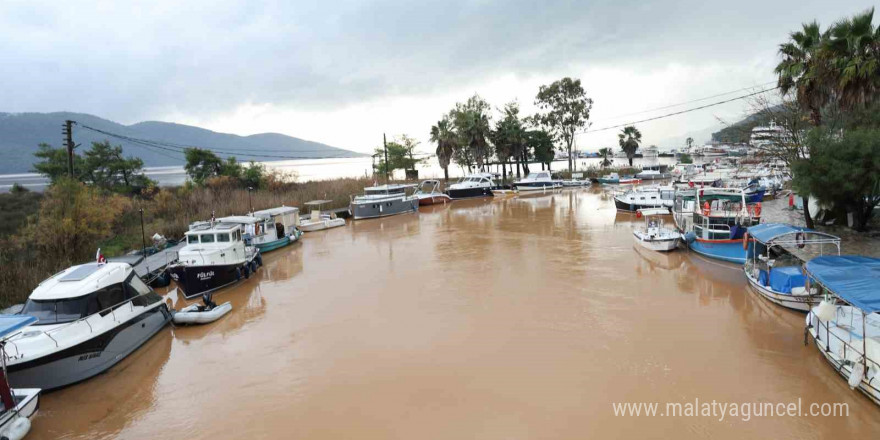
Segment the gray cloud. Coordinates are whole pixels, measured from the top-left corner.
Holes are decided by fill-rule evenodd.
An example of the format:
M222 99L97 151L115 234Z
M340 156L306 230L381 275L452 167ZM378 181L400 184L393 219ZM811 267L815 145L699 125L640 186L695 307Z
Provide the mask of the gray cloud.
M764 2L640 1L577 2L573 1L424 1L387 0L370 2L347 1L290 3L282 2L96 2L90 6L74 2L0 2L0 50L3 74L0 86L0 111L85 111L128 122L174 113L208 116L227 112L244 103L269 103L304 110L330 110L349 104L382 97L414 95L479 84L503 74L531 75L568 74L572 66L608 66L645 70L672 62L695 65L709 62L741 67L772 56L778 43L801 22L817 18L825 23L868 6L857 2L797 1Z

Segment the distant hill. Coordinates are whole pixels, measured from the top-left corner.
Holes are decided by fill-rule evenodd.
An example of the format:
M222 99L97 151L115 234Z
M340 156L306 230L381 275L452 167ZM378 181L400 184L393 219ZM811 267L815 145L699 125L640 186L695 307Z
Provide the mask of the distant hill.
M55 147L63 147L62 126L65 120L75 120L79 126L74 126L74 142L86 148L94 141L108 140L114 145L122 145L125 155L142 158L146 166L172 166L185 164L179 147L169 146L164 149L154 146L150 147L101 134L81 127L85 125L111 133L138 139L163 142L175 145L194 146L216 150L223 157L234 156L240 161L259 161L282 160L290 158L359 157L363 154L277 133L266 133L244 136L217 132L197 127L166 122L150 121L124 125L92 115L67 112L45 113L0 113L0 174L24 173L31 172L34 159L33 154L41 143L47 143Z
M755 113L735 123L729 125L716 132L712 132L712 141L720 143L747 143L750 141L752 129L758 126L765 126L769 124L771 117L764 113ZM779 111L779 107L772 107L767 111L772 114Z

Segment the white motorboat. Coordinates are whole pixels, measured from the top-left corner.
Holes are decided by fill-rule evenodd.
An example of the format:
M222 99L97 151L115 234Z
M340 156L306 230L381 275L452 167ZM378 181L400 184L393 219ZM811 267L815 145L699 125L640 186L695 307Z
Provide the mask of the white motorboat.
M7 372L4 361L2 371L0 371L0 419L0 438L12 440L20 440L29 432L31 425L31 419L39 409L39 399L41 390L37 388L11 388L8 381ZM8 358L5 348L5 340L19 333L26 327L34 323L38 320L32 316L20 315L0 315L0 356Z
M332 201L330 200L316 200L307 202L303 205L314 207L311 211L310 216L306 219L301 220L300 225L300 229L305 232L313 232L338 227L345 226L346 222L345 219L337 218L335 214L322 212L321 206Z
M821 303L810 310L805 319L806 331L813 339L818 350L839 374L846 379L851 389L857 388L876 404L880 405L880 288L880 259L861 256L819 256L807 262L803 268L808 281L826 296Z
M636 243L645 248L654 251L664 252L674 250L678 245L681 239L681 234L674 229L664 227L664 223L661 216L670 214L669 210L662 208L656 208L652 209L642 209L636 212L645 219L645 228L636 227L633 231L634 239Z
M647 165L642 167L642 171L633 176L641 180L658 180L670 178L671 174L666 170L669 168L665 165Z
M615 207L619 210L635 212L640 209L657 208L673 208L675 199L675 189L671 186L636 186L629 190L617 195L614 197Z
M524 178L513 183L513 188L521 192L528 191L545 191L563 187L562 182L563 181L552 179L550 171L538 171L529 173L529 175Z
M198 224L185 234L187 245L178 252L178 261L168 266L168 271L181 289L186 298L192 298L207 292L213 291L250 277L262 263L260 251L256 248L245 244L240 223L231 223L222 222L218 223Z
M82 381L105 371L129 355L163 328L171 320L171 315L162 298L142 281L129 264L118 262L84 264L71 267L42 282L30 295L21 313L38 319L35 325L7 340L6 346L9 381L13 386L49 390Z
M180 325L203 324L214 322L219 319L231 311L232 307L231 303L227 301L220 305L215 304L211 299L211 294L204 294L202 297L203 301L203 305L193 304L173 313L173 323Z
M454 200L461 199L481 197L489 197L493 195L493 190L499 187L494 180L494 175L490 173L473 173L462 178L456 183L449 185L447 192L450 198Z
M828 254L825 245L832 245L837 255L840 255L840 238L832 235L797 226L775 223L765 223L749 227L744 240L754 241L754 250L744 264L743 269L752 291L774 303L791 309L807 312L814 306L819 304L823 297L816 289L807 288L807 280L802 268L804 261L794 249L804 249L803 256L811 253Z

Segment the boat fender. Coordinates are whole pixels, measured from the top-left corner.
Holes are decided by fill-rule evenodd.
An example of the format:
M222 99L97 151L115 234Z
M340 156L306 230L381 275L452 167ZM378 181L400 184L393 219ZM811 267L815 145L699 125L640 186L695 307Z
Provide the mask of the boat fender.
M757 202L754 206L754 215L755 217L759 217L761 216L762 206L761 202Z
M256 261L252 261L250 264L252 273L256 274L258 267L257 263Z
M796 244L799 249L803 249L805 246L805 234L802 232L798 232L795 237L796 241ZM759 211L759 209L756 205L756 211Z
M31 425L30 420L25 417L18 416L9 426L6 430L1 439L16 440L21 440L29 432Z
M637 218L641 218L642 216L642 212L639 210L636 211L636 216Z
M242 276L241 269L242 268L236 268L235 275L235 277L236 281L240 281Z
M748 250L748 241L749 239L748 232L745 232L743 238L743 248L744 250Z
M262 260L262 256L261 255L257 255L255 258L255 262L256 262L258 266L262 266L263 264Z
M831 321L835 318L836 314L836 308L834 304L829 300L825 299L817 306L815 311L815 315L820 321L825 322Z
M247 280L250 276L250 266L249 264L245 264L242 268L245 280L246 278Z
M851 389L855 389L861 382L864 377L864 364L860 362L856 362L853 367L848 380L848 384Z

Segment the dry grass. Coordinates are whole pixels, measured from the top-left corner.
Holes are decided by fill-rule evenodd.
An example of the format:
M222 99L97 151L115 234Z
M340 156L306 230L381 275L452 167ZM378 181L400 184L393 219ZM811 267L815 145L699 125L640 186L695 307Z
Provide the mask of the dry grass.
M160 189L151 199L132 199L121 214L115 216L106 233L84 249L71 250L45 245L54 241L63 242L64 237L51 237L41 231L53 230L46 225L60 223L62 219L37 218L16 233L0 239L0 308L23 302L35 286L44 279L73 264L90 261L99 246L107 257L121 254L130 249L140 249L142 241L139 210L143 208L146 239L156 233L172 238L182 236L191 222L210 219L212 212L218 217L245 214L252 209L259 210L283 205L299 207L304 212L303 203L315 199L333 200L324 209L342 208L348 205L350 195L361 193L364 187L372 185L372 180L363 178L346 178L323 181L276 183L266 188L250 192L222 180L211 182L209 186L202 187L186 186ZM42 199L41 212L45 217L58 211L47 208L58 204L48 195ZM110 203L114 196L108 196L104 203ZM76 235L60 231L55 234ZM38 225L40 221L45 222L43 228Z

